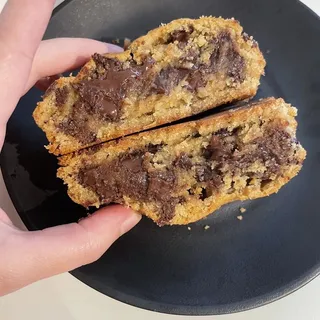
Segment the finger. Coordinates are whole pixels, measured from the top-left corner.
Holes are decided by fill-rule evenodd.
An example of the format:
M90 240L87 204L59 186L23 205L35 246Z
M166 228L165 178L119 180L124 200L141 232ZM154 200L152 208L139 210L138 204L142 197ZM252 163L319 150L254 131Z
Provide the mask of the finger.
M0 208L0 226L2 222L3 223L4 223L10 226L13 226L13 223L12 222L6 213Z
M24 90L31 68L34 55L42 38L53 8L55 0L25 0L22 5L20 0L9 0L5 6L0 16L0 101L5 102L5 106L0 109L0 124L5 124L12 112Z
M5 273L5 279L0 280L0 294L15 290L38 280L74 269L97 260L111 245L120 236L131 229L142 218L137 214L130 210L119 206L112 206L101 210L91 216L76 223L46 229L42 231L28 232L21 232L20 236L15 235L9 243L11 247L6 250L5 261L0 264L0 276Z
M36 53L33 64L30 76L26 86L26 91L32 87L39 79L68 71L73 70L85 64L94 53L120 52L124 49L115 45L102 42L90 39L76 38L59 38L43 41L42 41Z

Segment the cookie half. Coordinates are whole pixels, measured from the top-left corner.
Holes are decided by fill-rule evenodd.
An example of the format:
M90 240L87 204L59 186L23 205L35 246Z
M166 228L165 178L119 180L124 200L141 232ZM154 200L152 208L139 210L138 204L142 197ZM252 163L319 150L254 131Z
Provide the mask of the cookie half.
M234 110L224 112L201 120L179 124L134 135L86 149L60 158L60 166L57 174L68 186L68 193L72 200L85 207L116 203L124 204L149 217L160 225L187 224L198 220L206 216L223 205L236 200L245 200L267 196L277 191L299 172L306 155L305 151L296 139L296 109L280 99L269 98Z
M203 17L199 19L179 19L151 31L146 35L134 41L127 50L119 54L94 55L77 76L57 80L47 91L43 101L39 103L34 112L34 118L39 127L45 132L49 142L48 151L57 155L61 155L116 138L181 119L229 102L253 97L256 93L265 65L265 61L256 42L243 32L238 21L219 18Z

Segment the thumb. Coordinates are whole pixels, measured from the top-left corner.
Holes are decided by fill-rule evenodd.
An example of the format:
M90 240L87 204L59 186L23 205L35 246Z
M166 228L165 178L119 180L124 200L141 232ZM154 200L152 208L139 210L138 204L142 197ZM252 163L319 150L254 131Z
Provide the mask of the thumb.
M118 205L114 205L100 210L94 214L76 223L69 224L50 228L39 231L29 232L13 231L7 238L3 248L1 244L1 251L4 249L4 261L0 265L0 295L8 293L41 279L72 270L83 265L90 263L96 260L110 247L113 242L136 225L141 218L141 216L128 209Z

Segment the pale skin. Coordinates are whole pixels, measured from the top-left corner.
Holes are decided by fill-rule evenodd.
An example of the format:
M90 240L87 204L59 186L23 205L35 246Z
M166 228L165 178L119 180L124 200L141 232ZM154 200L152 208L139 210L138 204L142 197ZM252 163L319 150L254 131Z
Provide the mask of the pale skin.
M91 216L76 223L69 224L32 232L23 231L14 226L5 212L0 208L0 296L7 294L41 279L72 270L96 260L110 247L112 243L138 223L141 216L126 208L115 205L100 210ZM101 53L122 51L117 47L109 44L87 39L57 39L45 41L41 41L51 15L55 0L24 0L22 5L20 0L9 0L0 16L0 145L2 149L7 122L21 97L34 85L44 88L48 85L48 81L43 79L82 66L94 52Z

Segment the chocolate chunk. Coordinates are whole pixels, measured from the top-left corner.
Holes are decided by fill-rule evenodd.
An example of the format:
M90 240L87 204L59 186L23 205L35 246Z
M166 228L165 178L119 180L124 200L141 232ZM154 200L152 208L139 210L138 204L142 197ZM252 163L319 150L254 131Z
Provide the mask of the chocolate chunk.
M79 173L78 177L79 181L82 185L91 189L96 192L99 196L100 200L106 203L116 202L118 199L118 191L115 179L112 175L108 174L108 166L102 166L100 167L95 167L82 169Z
M211 169L206 166L205 166L198 168L196 171L196 178L198 182L205 182L210 180Z
M94 72L88 75L89 76L94 79L96 79L103 80L107 78L110 70L113 73L124 70L123 69L123 63L116 59L111 59L97 53L95 53L92 57L92 58L96 65L96 70L92 71Z
M96 193L99 197L101 202L106 204L114 202L122 203L124 195L139 201L156 201L161 209L159 213L160 217L159 224L163 224L170 221L174 215L175 206L183 200L179 197L173 197L171 194L174 189L176 180L175 173L171 170L157 170L149 173L144 166L144 151L140 150L129 153L125 153L117 159L98 166L84 168L79 172L78 179L81 185L88 188Z
M234 82L238 82L239 83L243 82L245 78L244 74L245 64L244 58L234 52L233 53L234 57L230 59L232 62L229 67L228 70L228 76L232 78Z
M269 129L265 135L267 137L257 139L256 142L258 152L257 153L259 157L261 157L266 164L269 173L270 172L276 174L280 171L280 166L287 164L291 161L289 156L292 149L292 144L294 143L291 138L290 134L283 130Z
M173 197L171 194L174 189L176 181L176 177L173 170L168 169L163 171L157 171L149 173L149 183L148 194L151 199L155 200L161 205L160 218L157 223L161 226L168 223L173 217L175 212L175 208L178 203L183 202L184 198L180 197Z
M153 145L155 144L149 144L147 147L148 152L152 153L153 154L154 154L161 150L163 146L163 144L159 144Z
M183 45L185 45L188 41L190 36L193 32L194 31L194 27L191 25L190 24L186 30L176 30L172 32L168 39L167 44L170 43L177 41L180 43L178 44L183 44L181 47L181 48L185 47Z
M169 94L170 92L181 80L186 79L188 84L184 87L193 92L202 87L206 86L208 74L220 72L226 73L228 77L232 78L234 82L243 82L245 75L245 63L244 59L240 54L229 32L222 32L212 41L214 49L210 59L210 65L200 64L198 61L200 53L193 49L190 49L186 55L181 60L181 65L185 62L193 62L195 66L191 69L186 69L169 67L160 71L154 81L152 93L165 94Z
M271 158L275 159L278 165L283 165L287 163L288 158L288 154L292 148L294 142L291 138L290 134L286 131L273 129L274 130L269 130L268 134L270 138L263 141L259 141L259 149L262 155L266 160L270 160L270 157L266 157L266 154L270 154Z
M97 111L99 115L101 115L103 119L110 120L112 120L113 121L118 119L120 114L119 113L119 105L111 99L104 99L99 107Z
M203 156L207 159L215 161L222 161L227 158L230 158L236 148L236 130L230 132L226 129L222 129L212 135L209 145L203 150Z
M134 173L138 173L140 171L144 171L143 164L143 152L141 151L136 151L131 153L122 155L120 158L119 162L123 167L124 170L127 170Z
M173 165L185 170L188 170L192 168L192 162L190 158L187 154L183 153L182 153L173 161Z
M164 200L162 203L162 208L159 220L158 219L157 223L159 226L163 226L167 224L171 221L174 216L175 208L179 203L181 203L185 202L185 198L183 197L177 197L175 198L171 198L167 199L167 201Z
M229 158L224 157L224 163L228 165L232 172L240 171L244 172L252 164L256 161L262 161L266 168L265 173L255 173L252 175L258 178L267 179L272 175L277 175L281 169L281 165L292 163L293 159L291 155L292 146L293 142L289 134L283 130L278 130L275 128L270 128L265 131L264 136L256 139L249 144L237 145L237 149L232 154ZM247 175L251 176L249 171Z
M180 81L181 81L188 75L189 71L186 69L177 68L171 67L167 67L169 68L162 69L158 75L156 77L152 86L152 92L159 94L164 94L168 95L174 87L178 85Z
M128 170L129 172L138 173L139 171L143 171L143 158L137 154L138 155L132 154L127 155L127 156L120 160L120 162L122 165L124 170Z
M99 195L101 201L105 203L117 202L125 195L139 199L144 199L147 191L148 183L146 170L143 167L143 156L141 152L135 152L137 153L124 154L121 158L109 163L104 164L96 167L83 169L79 174L79 180L81 184L89 188Z
M202 73L198 70L189 75L186 81L188 82L188 86L187 84L186 87L189 91L194 92L199 88L204 87L205 87L206 83L206 82Z
M63 86L62 88L56 88L55 91L56 103L58 106L62 106L66 103L68 98L69 90L67 86Z
M206 182L208 186L216 188L220 187L223 181L222 180L221 175L219 175L219 173L214 170L213 170L209 167L211 166L206 165L199 167L196 171L196 180L199 182Z
M117 120L119 116L119 101L121 100L120 93L120 83L113 83L106 80L94 80L92 81L85 81L74 85L77 91L83 102L87 113L93 115L97 115L104 120ZM112 84L114 87L118 85L119 89L113 90ZM109 94L112 92L113 94ZM107 86L110 85L110 87Z
M96 140L96 135L88 126L88 115L86 112L86 107L82 102L78 101L75 104L69 117L63 121L59 125L59 129L66 134L70 135L70 136L74 137L80 141L85 144L89 144Z
M125 195L138 199L144 199L146 195L148 187L148 176L147 172L143 166L143 152L141 151L132 153L126 154L122 156L114 169L115 173L111 174L111 172L109 172L110 175L115 176L120 194Z
M189 37L190 33L184 30L175 30L171 35L171 42L176 41L185 43L188 42Z
M79 95L79 99L73 107L73 110L67 119L59 128L67 134L79 139L83 143L94 140L94 136L90 130L87 121L89 121L88 114L98 122L102 120L107 121L116 121L120 119L122 103L126 95L129 91L141 89L141 81L146 79L142 77L143 73L146 78L146 73L151 67L154 62L150 59L145 61L141 66L132 61L129 67L125 68L123 63L115 59L107 58L96 53L93 58L96 64L96 71L87 75L87 79L73 85L74 89Z
M203 157L207 160L207 164L200 167L196 170L196 178L198 182L203 182L217 189L222 182L223 169L235 175L246 175L251 178L256 177L264 180L268 179L273 175L279 174L282 166L292 162L294 157L290 156L294 142L286 131L273 128L266 129L263 136L256 139L247 144L239 143L237 137L241 129L237 128L232 131L223 129L213 134L209 144L203 151ZM256 161L261 162L266 168L266 172L251 172L247 169ZM212 160L215 165L213 170L209 164Z
M236 82L243 82L245 75L245 63L244 58L240 55L238 50L229 32L225 31L220 33L213 41L214 49L210 59L211 63L210 69L214 72L226 72L228 76L232 78Z
M190 71L186 80L188 82L187 89L193 92L202 87L206 86L208 73L209 74L220 72L225 74L235 82L243 82L245 78L245 60L240 54L229 32L225 31L220 33L217 37L212 40L212 43L214 48L210 58L210 64L208 65L199 63L198 60L200 53L193 49L190 49L186 55L182 58L181 63L187 62L191 62L195 65Z
M97 72L99 71L99 66L102 66L104 71L101 75L97 73L93 75L96 80L86 80L74 85L74 87L86 105L86 110L91 114L95 114L104 120L115 121L119 119L122 102L128 92L138 88L140 78L153 63L150 59L146 63L140 66L132 62L129 68L124 68L123 64L115 59L106 58L97 54L93 57L97 65Z
M170 190L172 190L174 186L175 182L175 175L172 170L167 170L165 171L161 171L151 172L149 175L149 183L148 192L153 195L156 195L157 197L166 198L170 195Z

